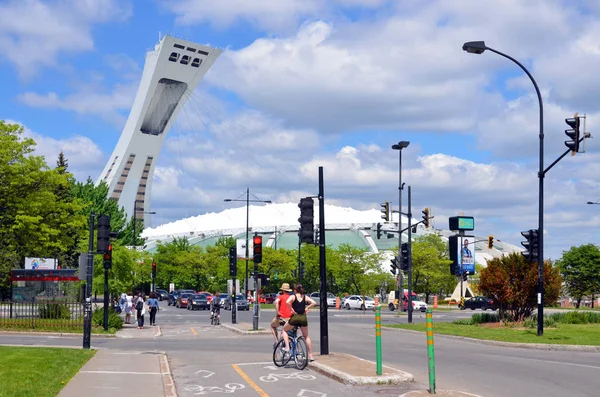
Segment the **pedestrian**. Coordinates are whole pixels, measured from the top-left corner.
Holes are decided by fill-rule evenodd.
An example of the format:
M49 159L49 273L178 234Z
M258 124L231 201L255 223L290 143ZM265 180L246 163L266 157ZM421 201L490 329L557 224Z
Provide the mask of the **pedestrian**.
M145 308L145 303L144 298L142 293L141 291L135 301L135 306L136 314L138 325L138 329L143 329L144 323L144 317L146 309Z
M286 351L289 351L289 338L287 333L295 326L299 326L308 348L309 360L314 362L311 340L308 333L308 323L306 314L308 313L309 309L316 305L316 302L309 297L305 295L303 286L300 284L296 284L294 290L294 294L291 295L286 302L287 306L291 309L292 316L283 329L283 335L286 346Z
M271 332L274 338L274 349L279 341L278 329L280 325L285 325L290 318L292 314L290 309L286 303L292 292L293 292L288 283L283 283L280 288L281 292L277 297L274 302L276 314L271 323Z
M131 315L133 311L133 293L129 292L125 299L125 314L126 312L125 320L125 324L131 324Z
M156 319L156 314L158 310L159 312L159 303L158 301L156 292L151 292L150 294L150 298L148 301L148 305L150 313L150 324L151 326L155 325Z

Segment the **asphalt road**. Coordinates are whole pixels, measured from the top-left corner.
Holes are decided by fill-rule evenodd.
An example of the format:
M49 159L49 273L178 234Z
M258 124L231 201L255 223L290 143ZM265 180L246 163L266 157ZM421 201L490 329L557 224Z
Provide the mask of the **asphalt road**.
M188 311L163 305L156 322L162 328L163 336L152 339L92 338L92 347L141 351L167 351L180 396L220 393L234 394L238 396L257 395L244 375L269 395L302 396L356 396L399 395L409 389L427 389L428 378L425 334L408 331L384 330L383 335L383 363L415 375L415 383L401 386L348 387L308 370L301 373L311 377L299 377L296 368L276 369L271 364L272 338L268 335L238 335L219 327L209 326L209 311ZM447 338L440 335L435 337L436 375L438 389L452 389L465 391L488 397L521 396L599 396L600 354L501 347ZM349 353L375 362L374 314L370 312L329 310L329 351ZM28 344L81 346L81 338L0 334L0 344ZM320 350L319 310L309 312L310 333L317 358ZM451 311L434 314L434 322L471 317L472 311ZM384 312L382 322L407 322L406 315ZM261 313L260 328L265 328L275 312L266 310ZM252 312L238 312L238 322L252 322ZM231 322L230 312L222 310L222 322ZM424 321L424 315L415 312L414 321Z

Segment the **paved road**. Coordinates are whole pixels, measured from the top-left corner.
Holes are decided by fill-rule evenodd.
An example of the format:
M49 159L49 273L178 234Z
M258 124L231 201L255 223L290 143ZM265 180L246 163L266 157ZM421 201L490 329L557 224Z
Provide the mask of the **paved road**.
M93 338L92 346L124 350L166 351L169 355L176 383L181 396L229 392L241 396L258 395L244 375L268 395L311 396L344 396L398 395L407 389L426 389L428 380L425 335L407 331L387 330L383 332L384 364L404 370L415 375L415 384L399 387L377 387L361 388L344 386L310 371L301 372L315 378L299 378L295 369L274 369L271 365L271 337L267 335L243 336L209 325L208 312L177 309L165 306L159 313L157 324L162 326L163 336L150 340ZM535 350L492 346L435 336L437 389L458 389L488 397L513 396L598 396L597 386L600 375L600 354ZM375 360L374 313L332 311L329 317L330 351L350 353L369 360ZM81 345L81 337L76 338L0 335L0 343L59 345ZM318 311L309 313L310 330L315 352L320 352ZM472 312L439 312L435 321L442 321L464 316L469 318ZM406 322L406 316L398 317L394 315L383 315L383 322ZM266 328L274 312L263 311L260 326ZM238 313L238 322L252 322L252 312ZM222 322L231 322L229 312L222 310ZM415 313L415 321L421 321L420 315Z

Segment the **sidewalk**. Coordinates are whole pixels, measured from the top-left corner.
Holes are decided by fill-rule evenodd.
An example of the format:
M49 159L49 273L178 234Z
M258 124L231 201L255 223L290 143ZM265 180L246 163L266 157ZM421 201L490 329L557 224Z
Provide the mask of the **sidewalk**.
M123 324L123 328L114 335L118 338L131 338L150 339L162 336L162 332L160 326L153 326L145 325L143 329L137 329L137 323L133 322L130 324Z
M104 397L108 395L112 397L137 395L147 397L177 397L166 354L162 353L140 352L120 352L105 350L99 350L81 369L58 395L60 397Z

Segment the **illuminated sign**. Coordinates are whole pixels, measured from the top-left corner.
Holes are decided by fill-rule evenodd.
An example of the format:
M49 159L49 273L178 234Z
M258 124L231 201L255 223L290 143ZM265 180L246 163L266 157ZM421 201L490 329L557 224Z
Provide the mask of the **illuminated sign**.
M466 216L455 216L449 218L449 229L454 231L457 230L474 230L474 218Z

